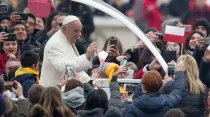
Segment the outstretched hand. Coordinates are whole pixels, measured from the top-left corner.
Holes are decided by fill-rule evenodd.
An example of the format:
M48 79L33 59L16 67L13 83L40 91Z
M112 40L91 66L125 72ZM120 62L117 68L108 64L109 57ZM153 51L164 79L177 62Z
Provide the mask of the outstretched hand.
M19 97L23 96L23 89L20 83L16 81L14 81L14 86L16 87L12 87L12 91Z

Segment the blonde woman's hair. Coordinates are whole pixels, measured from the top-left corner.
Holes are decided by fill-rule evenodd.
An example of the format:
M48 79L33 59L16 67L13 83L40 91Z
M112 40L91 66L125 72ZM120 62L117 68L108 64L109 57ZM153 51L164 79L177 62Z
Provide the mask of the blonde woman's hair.
M61 117L74 117L74 115L71 111L62 101L61 92L58 88L54 87L48 87L44 89L42 93L40 98L39 103L47 112L48 115L53 116L53 112L54 114L55 112Z
M205 92L205 90L204 86L200 80L199 77L199 72L197 64L195 60L192 56L186 55L182 55L184 56L180 56L178 59L177 63L183 61L184 65L186 69L185 78L188 82L189 84L188 89L190 94L198 95Z

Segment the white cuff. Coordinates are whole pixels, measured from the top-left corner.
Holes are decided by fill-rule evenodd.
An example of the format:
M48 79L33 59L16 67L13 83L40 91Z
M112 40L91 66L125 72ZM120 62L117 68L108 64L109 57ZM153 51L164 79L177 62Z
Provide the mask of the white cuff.
M19 96L18 99L26 99L23 95L21 96Z

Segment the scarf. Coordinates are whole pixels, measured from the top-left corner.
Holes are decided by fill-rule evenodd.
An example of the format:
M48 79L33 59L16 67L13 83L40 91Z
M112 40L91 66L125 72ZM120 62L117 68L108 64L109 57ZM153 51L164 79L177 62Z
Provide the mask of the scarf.
M24 68L20 67L15 73L15 77L20 75L27 74L32 74L36 75L35 79L36 77L36 83L39 83L39 72L33 69L28 67L26 68Z

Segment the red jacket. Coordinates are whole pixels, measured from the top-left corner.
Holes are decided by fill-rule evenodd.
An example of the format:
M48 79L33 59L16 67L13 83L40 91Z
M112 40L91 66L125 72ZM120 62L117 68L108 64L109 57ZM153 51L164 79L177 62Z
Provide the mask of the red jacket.
M6 62L10 59L9 58L4 52L4 54L0 54L0 74L3 74L5 71Z
M137 72L134 77L134 79L141 79L141 78L143 74L143 68Z
M9 59L9 57L4 53L2 54L0 54L0 74L3 74L4 73L6 68L6 64ZM19 60L19 57L16 58Z
M205 8L203 10L199 10L198 7L197 9L193 1L191 0L189 3L189 11L184 17L183 22L185 23L193 26L196 20L196 19L201 18L206 18L210 23L210 14L209 16L210 12L210 7L206 4Z
M143 3L142 15L141 19L144 21L148 21L148 24L149 28L155 28L160 31L161 29L161 18L160 11L157 5L156 4L156 0L144 0Z

